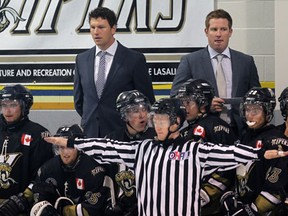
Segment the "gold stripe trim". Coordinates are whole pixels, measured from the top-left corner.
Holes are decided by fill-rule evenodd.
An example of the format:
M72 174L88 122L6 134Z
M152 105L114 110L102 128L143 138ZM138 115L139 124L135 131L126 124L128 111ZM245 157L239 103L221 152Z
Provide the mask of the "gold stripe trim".
M33 104L32 109L33 110L74 110L74 103L72 102L70 103L66 102L62 103L64 102L54 103L45 102L37 103L37 102Z
M275 87L275 82L269 81L271 82L265 81L267 82L261 82L261 87L267 88L271 88L274 89Z
M28 89L33 90L73 90L73 84L67 85L25 85ZM171 84L153 84L153 89L158 90L165 90L169 89L170 90L172 86L172 82ZM261 84L262 87L271 88L275 88L275 82L273 81L262 81ZM0 85L1 90L5 85Z
M73 102L73 96L35 96L33 97L34 99L34 103L40 103L44 102L55 103L59 103L59 102L61 103L66 102L70 103Z

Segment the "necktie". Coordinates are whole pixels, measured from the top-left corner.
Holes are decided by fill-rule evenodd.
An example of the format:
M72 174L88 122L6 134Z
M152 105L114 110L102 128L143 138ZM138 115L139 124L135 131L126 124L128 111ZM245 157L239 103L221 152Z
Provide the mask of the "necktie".
M98 72L96 82L96 88L99 99L101 97L102 93L105 83L106 79L105 78L105 58L106 52L102 51L97 54L100 56Z
M223 55L218 53L217 58L218 64L217 62L216 76L217 86L220 99L221 98L225 98L227 97L226 90L227 89L226 85L226 81L223 69L222 64Z
M222 65L222 61L224 56L222 54L218 54L217 57L218 64L217 62L216 76L217 86L220 99L221 98L226 98L227 96L226 89L227 91L226 81ZM230 118L228 114L227 106L223 106L222 113L221 111L220 118L229 123L231 122Z

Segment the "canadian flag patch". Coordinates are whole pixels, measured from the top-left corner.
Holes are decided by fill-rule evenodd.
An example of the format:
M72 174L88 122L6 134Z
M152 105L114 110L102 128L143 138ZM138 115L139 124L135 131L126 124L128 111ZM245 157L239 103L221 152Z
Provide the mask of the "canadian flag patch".
M205 129L203 127L199 126L198 126L194 129L193 133L194 135L201 136L203 139L205 136Z
M256 143L256 148L260 148L259 149L263 147L263 145L262 140L257 140Z
M82 190L84 190L85 186L84 188L84 180L79 178L76 178L76 181L77 189Z
M32 139L31 135L26 134L22 134L21 140L21 144L26 146L30 146L30 142L34 139Z

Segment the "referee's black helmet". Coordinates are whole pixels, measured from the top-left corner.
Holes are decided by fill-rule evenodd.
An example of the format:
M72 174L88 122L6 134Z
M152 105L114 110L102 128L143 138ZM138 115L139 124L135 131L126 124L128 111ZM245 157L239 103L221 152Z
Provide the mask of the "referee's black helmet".
M180 99L176 98L164 98L160 99L153 104L151 108L151 115L158 114L166 114L169 116L170 124L170 125L177 124L177 117L181 118L180 119L179 129L180 128L181 128L185 120L186 116L186 110L182 103L181 103Z

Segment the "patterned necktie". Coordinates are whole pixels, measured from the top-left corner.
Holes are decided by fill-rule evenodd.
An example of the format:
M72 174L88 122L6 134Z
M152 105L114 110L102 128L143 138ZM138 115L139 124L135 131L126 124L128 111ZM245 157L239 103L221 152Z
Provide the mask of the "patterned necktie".
M105 60L106 52L102 51L97 54L100 56L98 72L96 81L96 85L97 93L99 98L101 97L104 86L106 81L105 76L105 62L106 62Z
M218 54L217 57L218 64L217 62L216 76L217 86L220 99L221 98L227 98L227 90L226 81L222 65L222 61L224 56L222 54ZM227 122L229 125L231 121L231 120L228 114L228 108L227 106L223 106L222 111L220 115L220 118Z
M218 53L217 58L218 64L217 62L216 76L217 86L220 99L221 98L226 98L227 96L226 89L227 89L226 85L226 81L223 69L222 64L223 55Z

